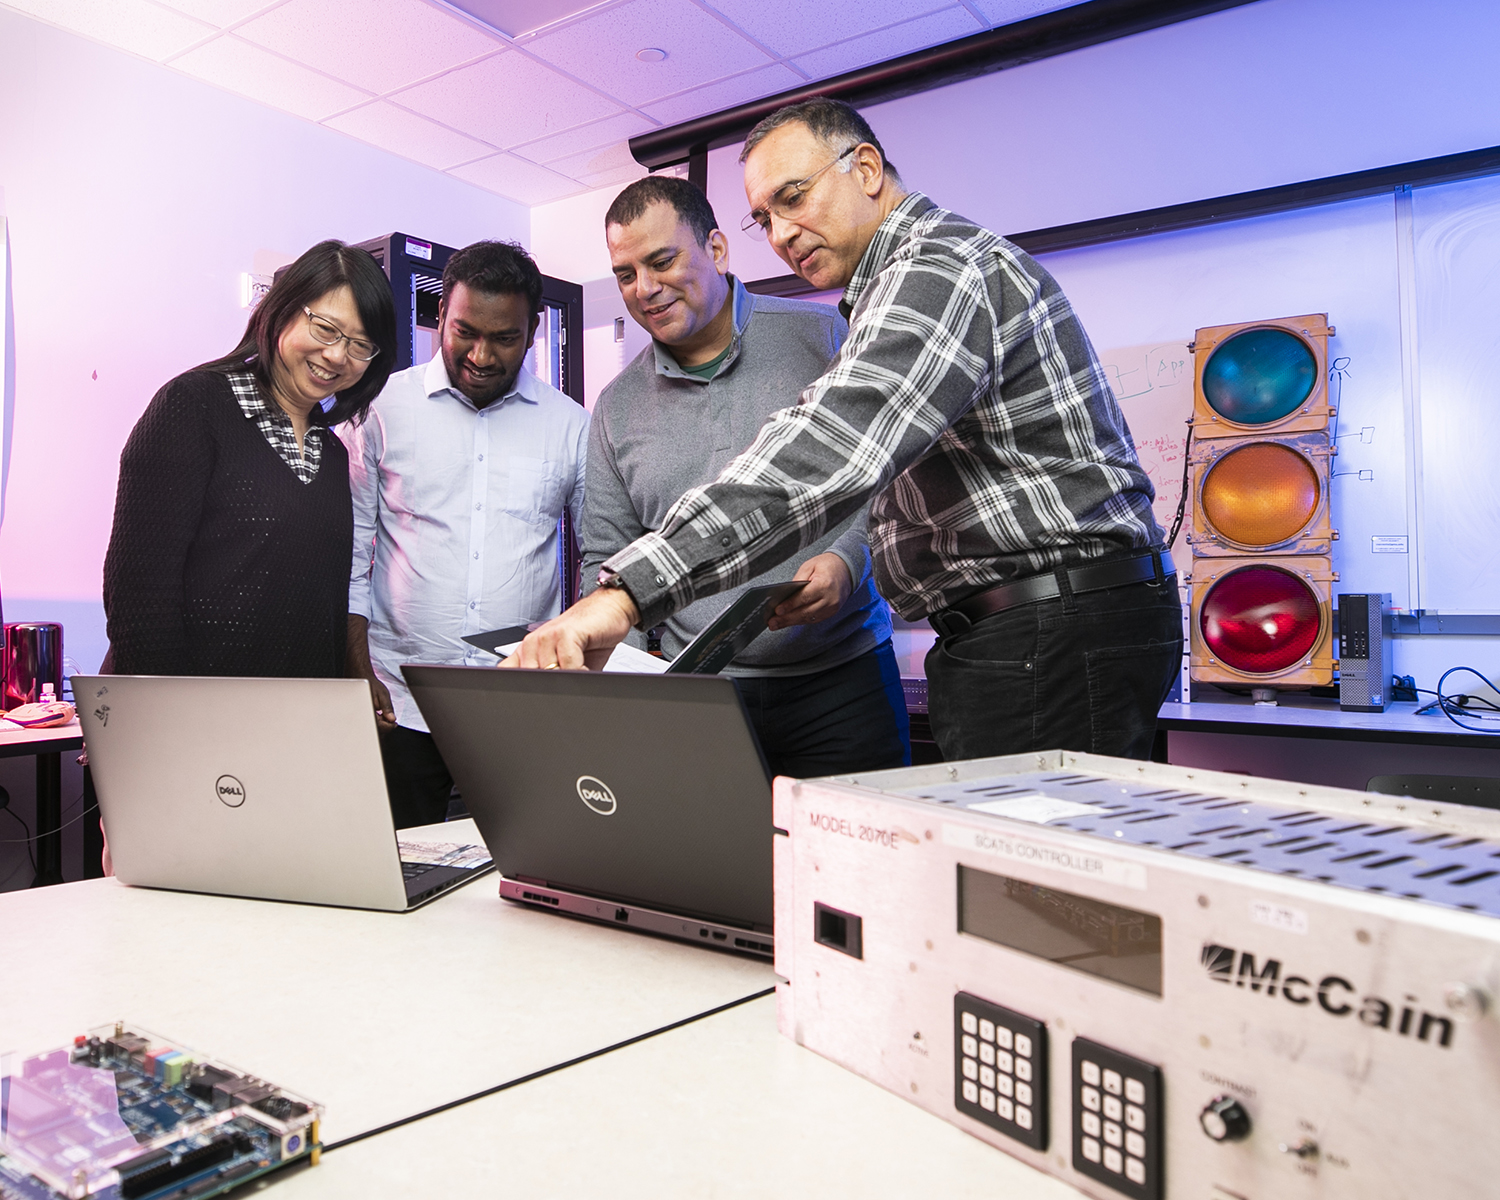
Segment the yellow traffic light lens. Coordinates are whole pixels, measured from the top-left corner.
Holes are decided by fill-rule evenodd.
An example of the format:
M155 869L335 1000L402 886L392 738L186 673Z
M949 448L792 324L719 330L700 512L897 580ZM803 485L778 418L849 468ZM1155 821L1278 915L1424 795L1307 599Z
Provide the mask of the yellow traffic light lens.
M1317 380L1317 360L1308 344L1290 332L1277 328L1254 328L1229 338L1213 351L1203 369L1202 390L1210 406L1223 418L1244 425L1263 425L1281 421L1295 411L1312 392Z
M1236 448L1215 461L1204 474L1200 492L1203 514L1211 528L1235 544L1256 549L1278 545L1296 536L1316 515L1323 492L1318 474L1311 461L1290 447L1275 442L1255 442Z

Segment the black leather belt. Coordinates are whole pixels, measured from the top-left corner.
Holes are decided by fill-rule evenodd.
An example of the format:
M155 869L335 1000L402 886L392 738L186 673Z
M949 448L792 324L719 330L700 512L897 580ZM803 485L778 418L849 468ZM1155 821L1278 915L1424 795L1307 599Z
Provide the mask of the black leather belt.
M1068 588L1073 593L1093 592L1149 581L1164 582L1167 577L1175 575L1176 568L1169 551L1151 550L1127 558L1057 570L1004 583L968 597L930 616L928 621L940 636L952 636L966 631L982 619L1021 605L1059 598L1063 594L1060 578L1065 575Z

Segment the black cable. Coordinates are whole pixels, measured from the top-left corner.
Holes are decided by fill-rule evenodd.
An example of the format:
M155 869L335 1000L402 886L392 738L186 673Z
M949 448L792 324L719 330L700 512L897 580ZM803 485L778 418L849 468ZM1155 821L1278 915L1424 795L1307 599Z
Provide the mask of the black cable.
M1192 424L1190 420L1184 446L1184 466L1181 492L1171 528L1166 540L1166 547L1169 551L1173 546L1180 531L1184 518L1189 488L1190 474L1190 451L1192 440Z
M36 864L33 849L30 827L10 806L11 798L7 789L0 785L0 807L21 825L27 836L24 840L27 850L27 855L34 876L36 872ZM4 844L16 844L16 840L7 840Z
M562 1063L536 1071L323 1146L321 1151L325 1154L420 1120L507 1090L644 1041L774 994L774 986L743 997L703 1012L579 1056Z
M1494 726L1487 728L1482 725L1467 725L1456 716L1455 711L1480 720L1495 720L1470 711L1458 701L1461 697L1466 700L1470 698L1466 695L1460 694L1447 695L1443 691L1444 682L1454 673L1466 672L1474 675L1493 691L1497 690L1492 682L1478 670L1463 666L1448 669L1440 678L1437 685L1437 704L1450 721L1462 728L1484 733L1495 732ZM1493 704L1487 701L1490 707L1494 708Z
M98 808L96 804L87 807L77 816L60 824L55 831L47 831L59 833L82 820L91 812L97 812ZM21 844L23 840L29 845L32 840L29 827L18 815L12 812L12 816L22 823L28 834L28 839L0 839L0 845L6 845ZM81 791L74 804L81 802L83 798ZM68 811L72 808L73 804L69 804Z

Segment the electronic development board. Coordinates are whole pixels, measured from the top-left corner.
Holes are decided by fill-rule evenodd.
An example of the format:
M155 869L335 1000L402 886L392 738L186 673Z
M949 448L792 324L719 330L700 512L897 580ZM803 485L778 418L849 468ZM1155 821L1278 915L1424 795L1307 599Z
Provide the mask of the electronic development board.
M0 1200L196 1200L217 1196L273 1170L318 1160L320 1105L259 1078L122 1022L78 1036L72 1045L17 1060L9 1056L0 1071Z

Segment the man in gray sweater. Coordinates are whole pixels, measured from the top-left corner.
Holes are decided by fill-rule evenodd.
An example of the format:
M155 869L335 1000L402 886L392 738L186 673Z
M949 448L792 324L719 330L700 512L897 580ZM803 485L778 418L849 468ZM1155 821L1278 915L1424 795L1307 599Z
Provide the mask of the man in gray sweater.
M824 372L848 332L844 319L830 306L751 295L728 271L727 242L702 191L683 179L651 176L632 184L614 200L605 220L611 264L628 310L654 341L602 392L592 419L582 527L584 588L593 591L600 564L643 534L660 527L670 506L689 488L709 482L754 440L764 420ZM908 725L886 604L874 590L863 510L818 540L792 577L809 581L725 672L736 677L769 765L775 773L803 777L894 767L909 762ZM662 632L663 652L672 658L742 592L733 588L671 614ZM746 586L785 579L783 567L749 581Z

